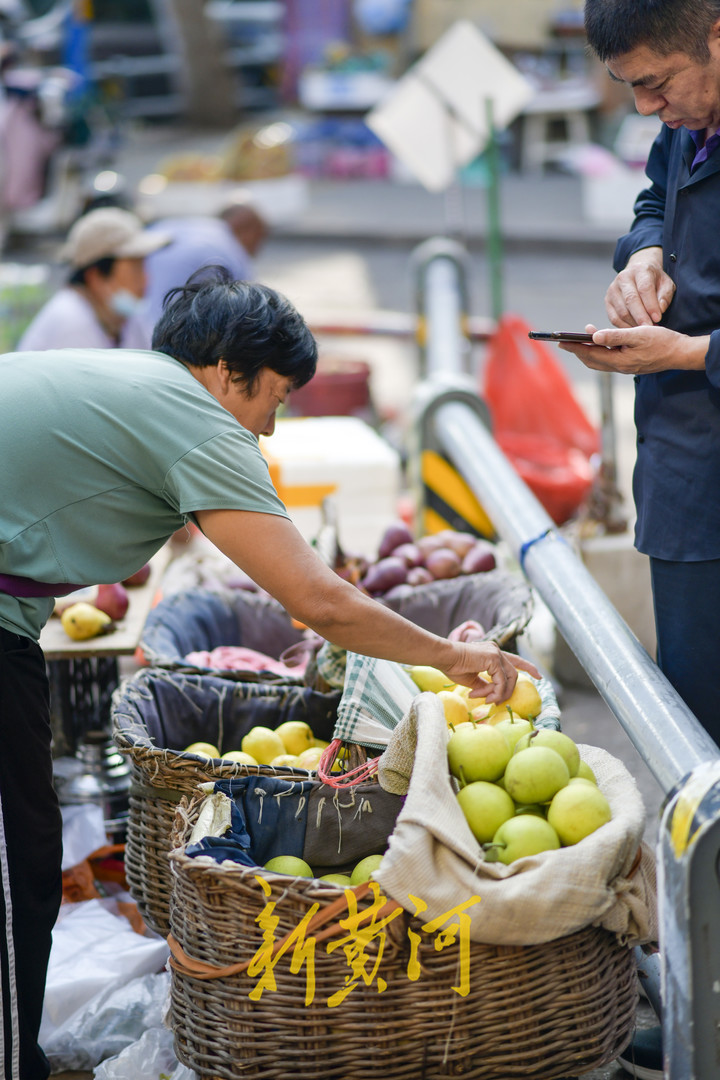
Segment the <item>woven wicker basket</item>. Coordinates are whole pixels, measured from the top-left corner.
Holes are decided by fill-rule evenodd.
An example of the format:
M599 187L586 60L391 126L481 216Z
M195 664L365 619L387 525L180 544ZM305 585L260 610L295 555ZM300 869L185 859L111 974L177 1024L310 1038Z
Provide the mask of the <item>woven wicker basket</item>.
M222 750L239 748L241 737L254 723L274 727L289 719L306 719L318 738L331 739L340 695L338 691L323 693L294 685L245 684L219 678L156 670L141 670L118 689L113 697L112 728L115 744L131 759L132 769L125 861L129 889L147 924L163 937L168 934L171 879L167 856L175 810L183 795L192 796L201 782L252 774L308 776L307 771L290 768L279 770L267 766L249 767L228 761L213 761L183 752L182 748L197 740L212 742Z
M442 933L423 931L422 919L413 917L391 901L379 918L398 912L365 948L367 980L354 976L350 963L352 944L339 920L348 915L345 892L312 880L294 879L238 865L204 864L184 853L199 802L178 809L171 860L173 875L171 912L173 960L171 1018L179 1059L203 1078L285 1080L290 1073L298 1080L367 1080L368 1070L385 1080L428 1080L458 1076L488 1080L515 1077L544 1080L583 1073L615 1058L627 1043L634 1023L637 983L633 951L605 930L591 927L548 944L520 947L469 944L464 961L458 940L440 945ZM318 909L304 939L314 941L314 977L310 1001L308 957L292 972L292 945L273 967L275 986L267 984L255 1001L261 973L246 968L267 943L261 913L278 919L273 931L276 950L317 904ZM369 909L375 898L366 885L355 888L358 911ZM328 1001L352 983L352 989L330 1008ZM258 879L260 874L270 888L267 897ZM380 991L374 963L385 987Z
M198 674L219 673L221 669L212 669L187 662L186 655L195 652L210 652L219 646L243 646L277 659L285 650L302 642L304 635L281 605L271 597L242 590L216 588L188 589L165 597L151 610L144 626L140 648L149 666ZM224 676L240 681L273 683L293 681L302 682L301 675L294 680L267 672L256 673L222 668Z
M474 619L485 628L484 640L489 640L510 651L515 648L516 638L525 628L533 612L533 599L530 587L520 574L499 568L487 572L462 576L415 587L399 586L381 599L382 603L411 621L443 637L465 620Z

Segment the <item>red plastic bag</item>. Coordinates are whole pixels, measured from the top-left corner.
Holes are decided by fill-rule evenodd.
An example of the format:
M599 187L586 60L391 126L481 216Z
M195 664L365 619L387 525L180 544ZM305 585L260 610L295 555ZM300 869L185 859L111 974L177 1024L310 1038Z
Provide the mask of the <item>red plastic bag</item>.
M508 314L501 319L490 343L484 371L483 395L491 414L495 439L516 470L556 523L564 522L576 511L590 490L595 476L589 459L600 450L600 433L590 422L575 397L565 371L545 344L528 338L529 325L520 317Z

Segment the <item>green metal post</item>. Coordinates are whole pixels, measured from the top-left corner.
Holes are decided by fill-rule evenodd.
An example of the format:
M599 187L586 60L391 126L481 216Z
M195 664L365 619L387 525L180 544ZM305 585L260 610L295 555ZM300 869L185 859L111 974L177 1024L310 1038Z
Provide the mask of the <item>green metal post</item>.
M489 97L485 99L486 118L488 129L488 141L486 149L488 168L487 208L488 212L488 236L487 241L491 291L491 315L496 322L503 315L503 259L500 214L500 174L497 135L494 120L493 99Z

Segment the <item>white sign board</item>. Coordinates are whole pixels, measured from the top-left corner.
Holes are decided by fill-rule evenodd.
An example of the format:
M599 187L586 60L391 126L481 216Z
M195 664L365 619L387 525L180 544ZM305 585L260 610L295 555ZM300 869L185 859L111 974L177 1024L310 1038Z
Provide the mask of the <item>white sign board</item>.
M486 100L492 99L494 126L503 129L523 110L534 94L534 88L488 39L470 21L462 20L453 25L397 83L388 96L365 117L366 123L428 190L441 191L452 182L457 171L476 157L486 145L489 135Z

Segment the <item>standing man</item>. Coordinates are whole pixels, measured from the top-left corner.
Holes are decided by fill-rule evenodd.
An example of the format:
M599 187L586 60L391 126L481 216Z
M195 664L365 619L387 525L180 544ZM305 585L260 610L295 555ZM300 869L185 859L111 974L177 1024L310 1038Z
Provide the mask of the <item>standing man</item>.
M70 230L59 258L69 265L69 280L41 309L27 328L16 348L21 351L35 351L70 347L81 348L144 347L133 332L130 320L142 303L146 287L144 261L147 256L170 243L170 236L159 231L150 234L136 215L116 207L105 207L92 210L77 220Z
M585 0L585 23L589 44L614 79L631 86L639 113L658 116L664 125L651 150L646 171L651 185L638 196L631 231L617 242L614 264L617 274L606 295L607 312L614 328L595 332L593 346L564 346L592 369L634 375L636 386L637 461L634 476L634 494L637 510L636 547L649 556L657 633L659 666L715 741L720 745L720 670L717 663L717 613L720 608L720 249L713 231L720 209L720 0ZM659 1027L638 1035L619 1061L633 1076L663 1077Z
M632 230L618 241L614 264L617 274L608 291L605 305L614 328L595 332L593 346L564 346L591 368L634 375L636 386L637 461L633 480L637 511L636 546L650 557L660 667L714 739L720 745L720 670L717 664L717 613L720 608L720 249L713 232L720 205L720 0L585 0L586 25L590 45L607 67L611 78L631 85L640 114L657 114L664 124L646 163L650 186L638 196Z
M164 298L170 290L183 284L195 272L205 266L220 265L226 268L235 280L252 281L255 277L254 261L268 234L268 224L249 198L240 193L232 197L216 216L183 216L161 219L148 226L148 235L164 235L172 241L170 246L158 248L145 261L147 284L144 302L137 315L132 318L129 331L133 336L133 347L149 348L154 326L162 314Z

